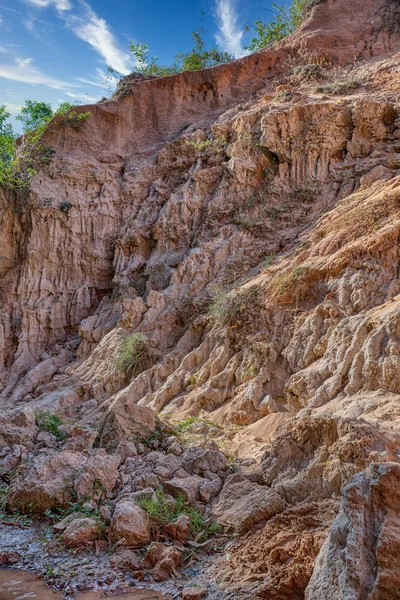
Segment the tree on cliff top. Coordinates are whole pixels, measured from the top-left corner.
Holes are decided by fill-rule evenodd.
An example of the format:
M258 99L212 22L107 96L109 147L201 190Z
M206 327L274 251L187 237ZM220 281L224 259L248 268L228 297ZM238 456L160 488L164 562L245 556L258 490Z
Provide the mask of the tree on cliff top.
M204 31L201 27L198 31L192 31L192 35L194 44L192 49L186 53L178 53L175 57L174 62L168 66L162 66L158 64L158 58L154 56L150 58L149 55L150 50L148 44L142 43L130 43L130 50L133 54L136 60L136 66L135 71L141 74L146 75L163 76L186 71L199 70L234 60L235 56L225 51L221 51L214 47L207 49L204 39Z
M17 136L9 120L11 116L7 109L6 105L0 105L0 184L13 189L27 188L39 168L50 161L53 151L41 143L42 136L55 116L63 117L57 123L67 125L77 129L89 118L91 112L77 112L72 104L67 102L61 103L55 111L49 103L27 100L16 119L21 121L24 135L17 149L16 142Z
M303 22L308 15L310 9L315 2L312 0L292 0L290 7L280 6L274 4L272 5L276 12L276 16L273 20L266 22L259 20L254 23L254 27L255 35L246 49L252 52L261 50L270 44L286 37L297 29Z

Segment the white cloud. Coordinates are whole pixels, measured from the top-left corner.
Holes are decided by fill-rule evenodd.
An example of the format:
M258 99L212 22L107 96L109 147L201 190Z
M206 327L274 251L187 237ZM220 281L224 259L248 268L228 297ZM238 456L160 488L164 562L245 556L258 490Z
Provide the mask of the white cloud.
M68 0L26 0L28 3L38 7L39 8L44 8L49 6L53 6L60 12L68 11L72 9L72 3Z
M83 17L72 15L66 19L68 26L72 29L76 36L86 42L97 52L102 56L106 64L124 75L130 73L132 69L132 57L128 53L123 51L118 47L117 42L110 30L106 21L95 13L87 3L82 1L81 3L85 10Z
M11 115L15 115L19 114L22 108L22 106L20 105L5 103L5 105L7 109L10 113Z
M32 19L30 20L28 19L24 21L24 23L25 27L31 32L35 31L34 30L34 20Z
M71 98L76 100L76 101L88 103L93 103L98 101L102 98L100 97L92 96L86 93L81 93L65 92L66 95Z
M73 6L70 0L24 0L32 5L42 8L52 6L56 8L60 16L64 19L66 24L74 33L77 37L86 42L104 59L105 63L120 73L125 75L131 72L133 63L132 56L118 47L117 41L112 33L106 20L98 16L91 7L85 0L79 0L79 6L84 10L80 14L75 11L72 12Z
M51 88L62 90L76 87L75 85L46 75L32 65L33 58L14 57L15 64L8 65L0 64L0 78L2 78L25 83L46 85Z
M219 31L216 35L216 39L218 44L222 49L227 51L238 57L242 56L244 52L242 45L242 41L244 33L238 24L238 16L236 12L236 0L217 0L216 13Z
M111 74L108 73L102 69L98 68L96 71L96 77L92 79L81 77L77 78L77 80L83 83L87 84L104 89L107 89L111 87L115 87L119 80Z

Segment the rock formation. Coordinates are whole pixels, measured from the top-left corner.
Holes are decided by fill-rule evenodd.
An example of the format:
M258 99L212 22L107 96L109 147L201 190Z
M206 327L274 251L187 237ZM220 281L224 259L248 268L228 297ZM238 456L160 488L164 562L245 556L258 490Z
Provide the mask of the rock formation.
M114 98L80 110L92 113L83 127L75 131L56 118L42 140L55 154L34 178L28 192L0 189L0 311L0 473L8 489L7 508L54 519L73 506L72 519L55 524L55 532L71 548L105 550L105 538L118 546L110 568L125 565L139 577L150 570L159 582L185 568L182 544L203 544L193 518L225 545L224 530L241 533L210 566L204 563L196 585L211 598L267 598L383 600L398 597L399 531L396 522L400 427L400 253L400 7L397 0L316 1L306 22L291 36L266 50L215 68L156 79L126 78ZM144 557L128 551L152 540L157 540ZM150 511L161 504L164 512L154 521ZM190 580L183 597L196 597Z

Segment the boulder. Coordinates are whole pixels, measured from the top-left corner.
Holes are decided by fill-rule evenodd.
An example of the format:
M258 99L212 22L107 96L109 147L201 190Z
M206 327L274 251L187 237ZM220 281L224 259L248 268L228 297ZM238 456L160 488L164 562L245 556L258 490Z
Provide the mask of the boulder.
M285 509L285 503L277 493L267 487L261 486L250 481L238 472L228 477L222 490L217 503L212 510L213 517L221 524L242 534L251 529L254 525L267 520Z
M186 588L182 590L182 600L202 600L207 597L208 592L206 588L198 587L200 588Z
M122 570L141 571L141 563L140 559L137 554L133 551L125 548L120 548L110 559L110 564L113 568L117 568Z
M200 500L207 503L219 493L222 487L222 483L221 478L217 477L211 481L207 479L200 487L199 492Z
M28 407L25 407L21 409L16 409L9 412L3 411L0 417L0 449L9 446L16 444L25 445L23 446L31 447L38 433L38 429L35 422L35 414L32 409Z
M118 469L121 460L118 454L107 455L104 450L100 449L89 457L83 467L83 469L75 481L74 489L79 499L92 499L97 500L102 498L114 489L119 476Z
M172 454L178 456L180 456L181 455L183 451L181 446L178 442L174 442L173 444L169 446L168 450L168 454Z
M192 503L198 501L200 497L199 493L201 485L205 483L206 480L196 475L192 475L184 478L174 478L171 480L165 482L164 485L165 489L175 497L181 495L189 502Z
M205 448L194 446L187 449L181 456L183 468L191 474L203 475L207 472L221 474L227 469L227 460L224 454L218 450L218 448L215 443L212 443L210 448Z
M24 466L11 481L8 498L8 507L25 512L43 513L47 508L51 509L60 506L66 506L72 497L72 487L76 476L86 460L86 456L82 454L68 451L61 452L36 456L31 463Z
M82 513L77 511L68 515L61 520L57 522L53 525L53 530L57 533L63 532L74 519L79 519L84 517L85 515Z
M125 440L120 442L116 450L116 454L118 454L121 458L121 463L124 463L127 458L135 457L139 454L138 453L137 449L134 443Z
M66 527L62 535L62 539L66 546L70 548L76 548L82 546L86 543L95 541L99 536L101 528L99 522L95 519L82 516L71 519L69 523Z
M153 576L154 580L159 582L168 580L174 573L182 560L182 554L178 549L172 546L165 546L160 543L153 543L148 550L144 558L144 565L147 567L154 567Z
M164 531L168 536L171 540L183 542L187 540L190 534L191 525L190 522L190 518L186 515L181 515L175 522L167 524L164 528Z
M10 566L15 564L21 560L21 555L16 551L8 550L4 550L0 549L0 567Z
M120 400L116 400L108 409L100 424L99 433L103 443L117 443L120 441L129 440L146 437L155 432L157 425L156 417L154 411L148 408L139 406L130 400L125 399L124 401Z
M124 538L124 545L133 546L139 546L150 541L151 535L149 522L147 514L134 502L127 500L118 503L116 507L111 521L110 532L110 538L113 543L118 542Z
M27 448L20 445L16 445L11 448L7 447L3 449L0 453L0 476L9 475L21 462L26 460L28 455Z
M356 475L350 484L344 488L341 509L331 527L330 532L317 558L312 577L305 594L306 600L357 600L363 598L370 600L394 600L399 597L400 581L400 518L400 465L396 463L372 463L366 470Z
M88 451L92 450L95 441L97 437L97 431L90 429L84 429L76 426L68 432L67 438L62 447L65 449L76 451Z

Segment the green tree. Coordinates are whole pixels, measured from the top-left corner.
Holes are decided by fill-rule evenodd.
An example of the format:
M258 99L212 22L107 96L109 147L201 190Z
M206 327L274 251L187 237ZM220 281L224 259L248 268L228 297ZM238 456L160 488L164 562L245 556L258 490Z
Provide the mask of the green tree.
M234 56L227 52L218 50L216 47L207 48L204 39L204 31L201 27L199 30L192 32L193 42L193 47L188 53L178 53L175 57L174 62L170 65L164 66L158 65L158 58L154 56L150 57L150 49L147 43L130 43L130 49L136 60L136 72L146 75L163 76L186 71L198 70L234 60Z
M273 20L266 22L259 20L254 23L254 27L255 35L246 49L252 52L261 50L271 43L281 40L297 29L305 19L312 4L312 0L292 0L290 7L280 6L274 4L272 5L276 12L276 16Z
M75 106L67 102L61 103L58 108L54 111L49 103L27 100L17 119L22 122L25 135L16 147L15 141L17 137L9 121L10 115L5 105L0 105L0 184L15 189L28 188L32 178L42 166L50 162L54 151L42 144L42 136L47 129L52 126L50 122L54 116L62 117L54 122L54 126L69 126L78 130L90 116L90 112L78 112Z
M49 103L38 101L27 100L19 115L15 118L21 122L24 133L37 129L40 126L49 122L53 116L53 109Z
M192 33L194 44L193 48L187 53L180 53L176 56L175 61L179 66L179 71L198 70L218 65L219 64L231 61L235 59L233 55L227 52L219 50L213 46L209 49L206 48L204 37L204 31L202 28Z
M0 163L5 164L9 163L12 159L14 151L14 141L16 136L14 132L11 124L7 122L11 116L7 109L5 105L0 105Z

